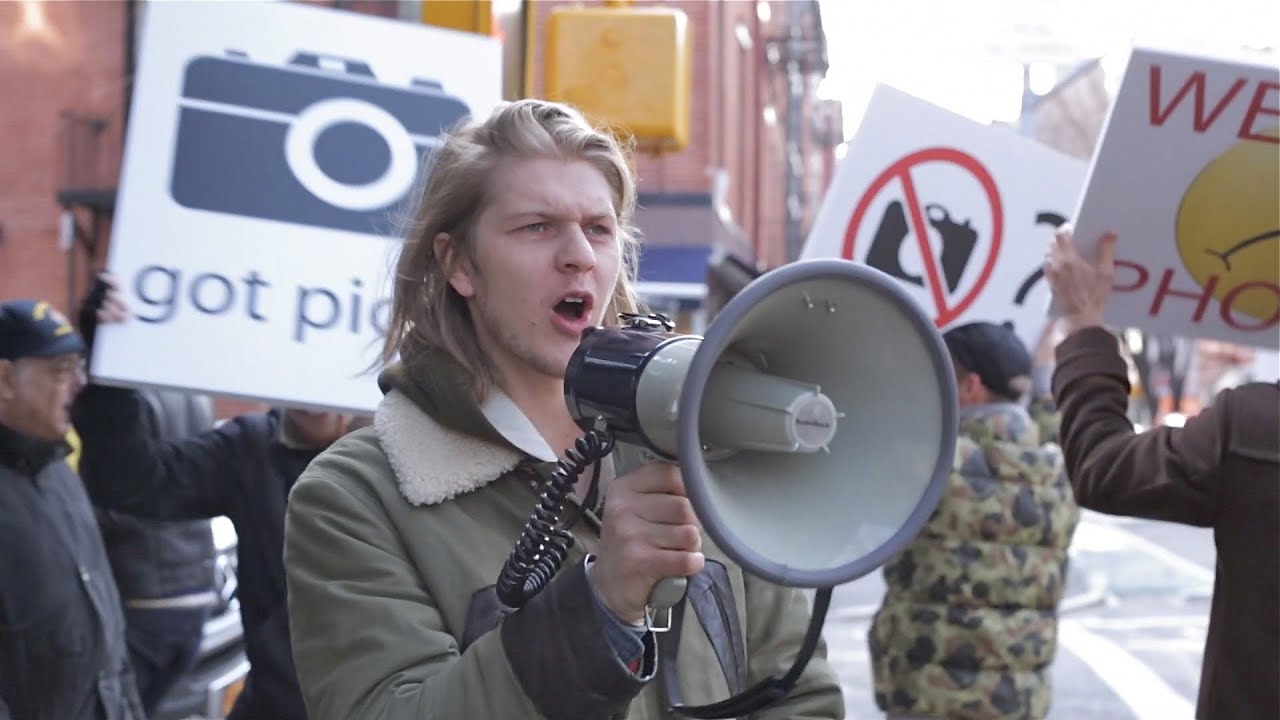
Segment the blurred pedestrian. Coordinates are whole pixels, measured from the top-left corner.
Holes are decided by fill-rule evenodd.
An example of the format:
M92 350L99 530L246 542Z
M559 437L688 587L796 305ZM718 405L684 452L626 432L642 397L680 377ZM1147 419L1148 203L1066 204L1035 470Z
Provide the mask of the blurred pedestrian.
M960 414L956 462L947 489L930 520L910 545L883 568L888 591L868 633L877 705L891 718L1041 719L1047 715L1053 695L1049 672L1057 648L1057 608L1065 588L1069 545L1079 518L1058 447L1041 439L1041 428L1023 404L1032 387L1033 358L1010 326L978 321L949 330L942 336L955 366Z
M45 301L17 300L0 304L0 720L145 720L128 655L120 598L92 509L81 482L65 459L69 449L64 439L71 425L68 415L73 399L84 384L84 342L62 315Z
M129 649L143 706L148 715L154 714L167 693L196 663L205 621L218 599L214 590L216 553L209 519L165 521L146 518L107 509L96 510L109 559L125 608ZM195 436L213 427L214 419L211 399L207 396L168 390L147 390L140 393L146 402L148 416L144 425L158 433L158 441Z

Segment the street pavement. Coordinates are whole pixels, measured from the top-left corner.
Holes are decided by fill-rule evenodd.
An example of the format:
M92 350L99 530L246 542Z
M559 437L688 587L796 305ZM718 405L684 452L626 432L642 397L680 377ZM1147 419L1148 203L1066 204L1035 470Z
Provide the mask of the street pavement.
M1049 720L1190 720L1193 716L1213 581L1214 549L1211 531L1168 523L1111 517L1085 511L1072 543L1067 591L1061 606L1059 647L1051 672L1054 690ZM836 589L825 629L829 657L843 684L848 720L884 718L874 703L866 639L869 622L882 597L884 588L879 571Z

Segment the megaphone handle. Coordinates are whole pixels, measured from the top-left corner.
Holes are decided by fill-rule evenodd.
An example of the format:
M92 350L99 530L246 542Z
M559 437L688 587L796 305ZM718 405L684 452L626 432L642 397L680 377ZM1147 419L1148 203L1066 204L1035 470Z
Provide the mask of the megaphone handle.
M668 577L659 581L651 591L649 598L649 607L655 610L665 611L674 606L683 598L687 590L688 579L681 577Z
M648 607L657 611L667 611L683 599L687 590L687 579L682 577L669 577L661 580L654 586L650 593ZM662 462L674 464L671 460L660 457L646 449L642 449L641 456L646 462Z

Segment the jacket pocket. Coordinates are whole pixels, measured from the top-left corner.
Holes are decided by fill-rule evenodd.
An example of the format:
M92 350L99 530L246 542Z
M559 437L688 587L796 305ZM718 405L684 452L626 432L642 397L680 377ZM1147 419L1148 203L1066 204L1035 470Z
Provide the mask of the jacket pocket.
M84 617L65 608L57 608L37 618L25 618L22 625L0 626L0 679L7 692L13 699L10 703L15 718L26 717L23 710L34 712L36 708L60 707L74 698L67 695L85 687L84 675L92 676L97 670L92 661L92 622L86 622Z

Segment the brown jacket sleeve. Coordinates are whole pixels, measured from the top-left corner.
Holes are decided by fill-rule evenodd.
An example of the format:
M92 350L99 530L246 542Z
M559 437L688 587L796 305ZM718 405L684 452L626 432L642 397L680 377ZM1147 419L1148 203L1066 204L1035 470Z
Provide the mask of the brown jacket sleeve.
M1229 397L1224 396L1181 428L1159 427L1137 434L1126 414L1129 390L1127 371L1115 337L1099 326L1081 330L1066 338L1056 349L1057 365L1052 382L1054 398L1062 414L1061 439L1068 475L1080 506L1104 513L1172 521L1200 526L1211 526L1218 512L1220 488L1215 475L1223 457Z

